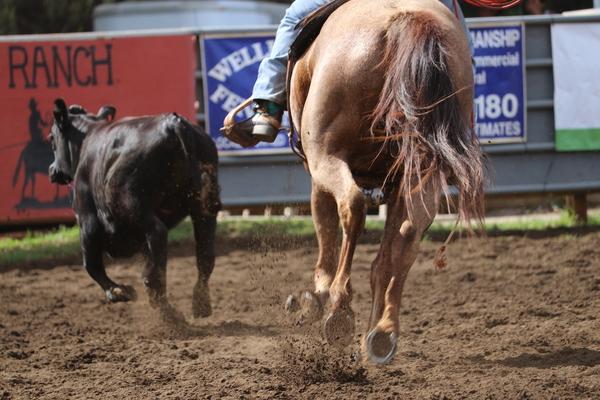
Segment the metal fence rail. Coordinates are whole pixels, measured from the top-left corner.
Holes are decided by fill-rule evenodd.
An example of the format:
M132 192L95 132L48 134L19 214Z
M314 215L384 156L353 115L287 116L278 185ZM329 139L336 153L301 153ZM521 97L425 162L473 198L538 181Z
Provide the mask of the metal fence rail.
M554 93L551 25L556 22L573 23L600 22L600 15L546 15L469 19L467 24L525 23L525 47L527 114L527 141L523 143L482 145L489 158L491 184L487 189L487 194L561 193L600 191L600 152L556 152L554 140ZM296 156L290 153L274 155L221 156L220 176L223 202L227 206L243 206L294 203L308 203L310 198L310 179ZM52 35L53 40L130 37L135 36L157 36L181 34L200 35L231 33L275 32L277 26L248 26L235 29L230 27L203 29L175 29L110 32L97 32L78 34ZM201 59L198 54L199 69L196 74L197 100L201 106L197 117L200 123L204 120ZM48 35L0 36L0 42L48 40Z
M491 184L487 189L487 194L562 193L600 191L600 152L556 152L554 138L554 97L553 64L551 38L551 26L553 22L570 23L600 22L600 16L575 16L546 15L542 16L527 16L471 19L466 22L474 25L512 22L525 23L525 48L527 108L527 141L523 143L482 145L489 159ZM256 205L286 203L307 203L310 197L310 179L296 157L291 155L221 156L220 178L223 190L222 194L224 203L229 206ZM261 27L256 30L263 32L268 29ZM220 31L233 32L229 29ZM209 32L201 31L200 35Z

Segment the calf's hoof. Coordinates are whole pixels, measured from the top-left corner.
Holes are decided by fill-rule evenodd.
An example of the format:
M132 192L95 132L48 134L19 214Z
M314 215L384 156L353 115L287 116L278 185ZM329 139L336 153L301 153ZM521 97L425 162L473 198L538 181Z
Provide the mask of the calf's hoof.
M167 301L166 294L162 294L151 288L147 287L146 288L146 292L148 297L148 301L151 308L156 309L163 307L163 305L168 302Z
M194 287L192 303L192 309L193 317L196 318L202 317L203 318L210 316L212 314L212 310L211 303L208 286L205 282L198 282Z
M320 320L323 314L323 308L319 299L313 292L308 291L304 291L297 296L293 294L289 295L285 303L285 311L291 314L299 312L301 320L305 322L314 322Z
M374 363L380 365L387 364L393 360L397 347L397 335L393 332L387 332L375 329L368 333L366 340L366 352L369 359Z
M161 318L166 325L177 326L182 326L180 327L186 326L186 321L184 315L175 308L169 303L165 300L160 303L159 308Z
M345 347L351 344L355 333L355 328L354 313L349 309L338 308L330 313L324 324L324 335L328 343L331 345L339 347Z
M135 290L132 286L124 285L115 286L105 291L105 293L107 300L114 303L117 302L123 302L132 301L137 299L137 294Z

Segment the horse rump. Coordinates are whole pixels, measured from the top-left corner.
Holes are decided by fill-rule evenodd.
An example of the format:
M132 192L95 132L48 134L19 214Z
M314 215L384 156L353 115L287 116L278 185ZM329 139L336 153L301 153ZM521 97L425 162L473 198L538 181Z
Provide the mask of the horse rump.
M384 83L380 97L372 115L372 132L384 130L383 140L393 153L395 158L387 178L398 182L410 215L413 195L419 191L426 181L432 180L437 196L443 192L450 205L448 185L454 185L458 193L457 207L459 218L467 223L473 218L480 223L483 217L483 163L481 151L473 127L471 110L464 110L459 98L462 91L471 91L473 86L455 87L449 65L450 50L447 36L434 15L426 11L400 12L392 18L385 36L384 56L380 65L385 71ZM465 73L471 73L470 65Z

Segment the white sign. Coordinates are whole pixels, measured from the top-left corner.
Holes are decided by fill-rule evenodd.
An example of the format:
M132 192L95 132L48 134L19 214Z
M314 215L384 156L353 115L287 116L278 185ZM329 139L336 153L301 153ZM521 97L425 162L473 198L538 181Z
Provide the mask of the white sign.
M552 40L555 92L554 96L555 104L556 150L564 151L600 150L600 23L558 23L552 25Z

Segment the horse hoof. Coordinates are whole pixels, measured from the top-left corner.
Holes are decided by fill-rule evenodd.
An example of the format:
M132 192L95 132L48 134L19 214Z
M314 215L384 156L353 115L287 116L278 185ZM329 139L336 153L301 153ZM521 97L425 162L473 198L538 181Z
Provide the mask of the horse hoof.
M302 316L305 321L309 322L313 322L317 321L321 319L323 314L323 308L319 299L315 294L309 291L306 291L301 294L300 301L300 307Z
M300 308L300 304L298 300L295 295L291 294L287 297L285 304L285 311L289 313L293 313L297 312Z
M119 285L121 286L116 286L109 289L104 292L108 301L113 303L120 302L124 302L133 301L137 299L137 294L135 290L132 286L124 285Z
M366 349L369 359L374 363L380 365L387 364L393 360L397 347L397 335L393 332L386 332L374 329L366 336Z
M192 303L192 312L194 318L204 318L209 316L212 314L212 310L209 292L207 284L203 283L197 283L195 287L194 287Z
M324 336L329 344L340 347L345 347L351 344L354 336L355 326L354 316L352 311L338 309L329 314L324 324Z

